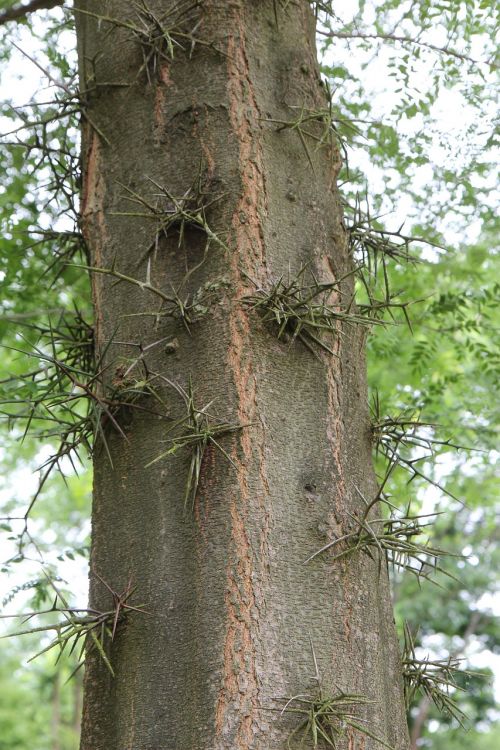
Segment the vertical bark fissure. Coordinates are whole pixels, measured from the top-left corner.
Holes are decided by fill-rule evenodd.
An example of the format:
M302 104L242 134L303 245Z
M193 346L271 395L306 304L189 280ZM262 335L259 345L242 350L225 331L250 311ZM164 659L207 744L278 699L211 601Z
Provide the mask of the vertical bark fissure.
M99 135L90 126L86 124L83 141L86 152L84 163L84 173L81 208L80 212L83 236L88 247L92 249L92 262L97 266L102 266L103 256L103 247L106 242L107 235L104 211L105 190L102 169L101 146ZM95 338L97 349L101 346L102 317L101 313L103 306L101 297L102 279L94 276L92 282L93 306L95 311L94 320Z
M257 383L252 355L252 337L248 316L241 303L248 289L248 280L244 279L242 271L261 280L265 277L266 256L262 222L266 209L266 189L262 157L260 117L246 54L246 36L244 10L241 4L234 5L231 21L235 32L230 35L227 48L228 60L228 92L231 127L238 144L241 191L231 222L233 248L231 264L232 278L235 289L234 300L230 313L230 342L228 358L238 396L238 415L240 424L256 427L259 420L261 434L251 442L247 428L242 431L240 442L241 454L235 449L232 457L238 471L238 490L231 495L230 510L235 559L228 564L225 603L228 617L224 657L224 676L216 710L216 736L221 735L226 712L231 702L238 718L237 747L245 750L251 741L253 714L258 707L259 687L255 666L254 640L258 635L258 623L252 615L260 610L259 594L254 587L254 553L247 534L245 525L250 493L248 482L248 467L252 461L255 446L260 443L260 470L264 488L267 484L263 446L265 438L259 417ZM260 548L265 550L267 541L264 528ZM245 689L241 690L243 673L246 681Z

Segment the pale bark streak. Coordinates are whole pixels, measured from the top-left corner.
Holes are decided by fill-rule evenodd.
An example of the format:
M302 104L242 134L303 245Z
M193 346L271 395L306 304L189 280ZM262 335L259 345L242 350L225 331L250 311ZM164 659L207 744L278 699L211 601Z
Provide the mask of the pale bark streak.
M82 231L88 247L92 248L92 254L91 265L98 267L103 267L103 249L107 239L107 231L104 213L105 187L102 167L101 144L99 135L87 124L86 131L88 138L88 144L85 162L86 168L84 174L81 211ZM101 343L100 336L102 328L102 312L103 308L101 296L104 280L100 274L92 274L92 291L95 314L95 337L98 348Z
M233 132L238 141L241 194L232 221L234 247L231 262L232 275L237 291L230 315L231 342L228 357L228 363L234 374L239 406L238 418L241 424L252 425L254 434L262 422L258 421L257 382L251 351L251 331L247 315L240 304L248 283L242 278L241 267L251 276L262 279L266 262L261 213L265 211L265 183L259 121L260 116L245 50L245 32L242 7L234 10L233 19L236 34L230 36L228 43L228 90L230 119ZM246 511L251 498L248 482L248 471L253 459L254 445L247 430L242 430L240 442L242 458L234 451L232 457L237 467L239 492L232 495L230 509L236 568L233 561L229 562L227 590L225 599L228 616L226 639L224 650L224 678L216 713L216 728L218 737L226 728L223 723L229 721L229 706L232 705L232 719L239 722L237 733L237 747L243 750L251 746L253 735L253 716L258 706L259 685L256 672L254 639L259 626L254 616L259 607L254 589L254 552L249 541L245 524ZM260 474L264 492L268 491L263 444L264 434L256 436L260 447ZM260 548L266 553L266 534L264 530ZM270 522L266 516L265 527Z

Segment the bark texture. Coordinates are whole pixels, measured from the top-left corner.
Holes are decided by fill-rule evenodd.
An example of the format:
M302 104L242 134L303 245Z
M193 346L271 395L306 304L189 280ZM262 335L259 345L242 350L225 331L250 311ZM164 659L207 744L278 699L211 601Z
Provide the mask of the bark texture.
M111 648L115 680L97 657L90 657L86 672L81 750L279 750L298 721L292 714L269 711L296 694L315 691L312 640L325 691L359 693L378 701L362 713L374 730L398 750L408 747L397 647L387 576L364 555L333 563L327 553L305 565L303 560L351 524L349 514L363 511L358 489L368 498L376 491L372 466L362 330L346 325L330 343L337 355L314 355L300 343L281 342L241 300L306 263L325 282L351 271L337 187L338 155L311 147L312 171L296 131L280 131L268 119L291 120L295 107L324 105L315 53L314 24L308 1L298 0L275 18L272 0L204 0L198 7L195 36L202 42L175 52L173 62L162 57L146 72L140 45L128 29L76 12L82 87L87 90L88 113L109 144L87 120L84 129L84 184L81 219L94 264L145 280L149 260L151 283L169 293L202 258L205 238L201 232L188 229L183 246L174 232L155 247L155 221L117 213L137 210L126 198L126 188L155 201L154 181L182 197L201 169L206 191L221 198L206 213L211 227L220 233L228 250L213 242L204 263L189 276L186 292L213 283L214 293L205 316L187 331L173 319L137 315L158 310L158 298L132 285L93 275L97 344L105 356L105 379L119 379L128 363L150 344L165 340L144 353L147 368L186 388L191 377L198 407L209 404L222 420L247 426L219 439L234 465L211 445L205 452L194 512L182 505L190 452L186 449L145 467L168 447L168 420L133 409L122 422L127 439L108 429L112 466L104 450L96 451L90 593L91 606L109 607L109 594L96 575L122 591L130 577L137 588L132 603L144 604L149 614L132 613ZM77 3L78 8L124 21L135 18L132 4L123 0ZM183 415L183 402L161 377L155 381L172 419ZM377 748L377 742L352 731L338 745L342 748ZM176 10L172 0L147 0L157 14Z

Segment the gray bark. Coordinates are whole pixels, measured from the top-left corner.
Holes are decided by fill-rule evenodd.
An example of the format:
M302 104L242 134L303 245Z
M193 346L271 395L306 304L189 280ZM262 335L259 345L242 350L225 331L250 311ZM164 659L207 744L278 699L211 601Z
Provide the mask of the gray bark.
M229 423L247 426L219 439L235 466L211 445L205 453L194 511L182 505L190 452L186 449L145 467L167 449L169 421L133 408L122 423L127 439L107 429L112 465L102 447L95 454L90 595L91 606L109 608L109 594L96 574L121 591L130 577L137 588L131 604L144 604L149 614L130 613L111 649L115 680L95 653L88 659L85 681L81 750L279 750L298 721L292 714L271 711L296 694L315 691L312 641L325 691L359 693L377 701L361 712L371 729L399 750L409 747L387 573L364 555L334 563L327 553L304 565L307 557L350 525L349 515L364 508L356 488L369 498L377 491L372 467L362 330L347 325L330 342L338 355L313 354L299 342L280 342L241 301L260 287L307 264L322 281L337 278L351 270L337 187L338 154L311 147L312 171L297 133L278 130L265 119L290 120L292 106L324 104L316 60L313 19L307 1L292 3L275 20L272 0L205 0L200 6L196 36L217 48L196 44L190 54L177 49L173 62L163 60L147 78L140 47L128 31L76 13L82 88L88 88L88 115L110 144L86 120L83 139L84 169L82 223L94 264L146 279L148 249L155 237L155 222L115 213L133 210L122 185L149 198L157 191L149 177L181 197L202 167L208 191L223 198L209 209L209 224L223 235L228 251L213 242L205 262L188 279L189 292L214 281L216 294L206 315L187 332L173 319L136 316L158 309L158 300L149 292L95 273L93 277L97 346L106 353L103 378L112 383L140 350L124 341L145 347L161 339L177 341L174 347L155 346L147 351L147 368L186 388L191 377L199 407L213 401L210 411ZM149 253L152 284L169 293L202 258L205 239L200 231L187 231L184 248L174 233ZM130 2L78 2L80 8L123 20L134 18ZM182 399L164 380L155 380L171 418L182 416ZM358 733L348 732L338 748L373 748L381 745ZM161 13L173 7L174 2L149 0L150 7ZM127 87L93 86L97 83L130 83ZM158 408L152 399L141 406Z

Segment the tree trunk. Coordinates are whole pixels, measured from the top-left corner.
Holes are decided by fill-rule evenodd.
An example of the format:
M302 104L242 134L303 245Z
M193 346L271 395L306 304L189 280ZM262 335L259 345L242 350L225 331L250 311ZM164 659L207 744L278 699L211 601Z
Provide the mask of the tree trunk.
M326 106L316 60L313 16L306 0L273 6L273 0L203 0L182 29L198 42L178 36L172 61L166 43L158 56L141 46L134 30L85 14L81 10L140 25L131 1L82 2L76 12L82 90L87 90L83 137L82 227L95 265L149 283L169 295L183 283L182 296L202 290L211 294L188 332L179 320L157 315L159 299L144 287L93 273L97 350L101 353L103 387L149 376L171 419L182 419L186 407L176 385L188 392L191 381L196 405L237 429L216 437L221 449L210 440L205 450L193 509L183 498L192 454L187 446L148 465L171 447L171 422L153 413L164 410L152 395L118 417L125 437L108 424L105 443L95 449L90 606L109 610L111 596L99 576L116 592L135 585L131 605L143 604L147 614L130 611L111 648L115 679L95 651L89 655L86 669L81 749L89 750L277 750L301 720L297 714L279 711L289 697L316 693L314 651L325 694L358 693L377 702L356 710L371 730L399 750L409 747L387 573L366 556L349 556L335 563L328 552L304 564L309 555L351 526L351 518L377 490L373 472L362 330L345 324L328 342L335 355L318 348L313 352L298 339L282 341L243 300L283 276L292 278L306 265L318 280L331 281L352 271L336 184L340 156L311 140L307 154L299 134L267 120L289 121L303 107ZM206 234L192 227L157 235L160 219L133 201L135 193L163 211L173 208L159 185L180 199L198 181L207 197L206 221L222 242L212 241L204 259ZM380 748L376 741L349 728L338 748ZM150 10L175 20L179 2L148 0ZM352 276L343 281L344 300L352 293ZM127 374L136 357L142 360Z
M82 676L80 671L73 678L73 709L72 722L71 722L74 738L80 737L82 710Z

